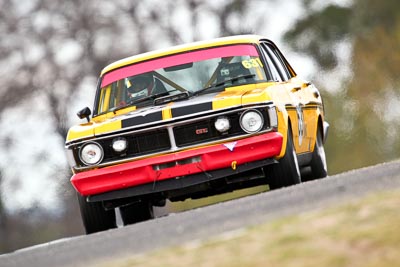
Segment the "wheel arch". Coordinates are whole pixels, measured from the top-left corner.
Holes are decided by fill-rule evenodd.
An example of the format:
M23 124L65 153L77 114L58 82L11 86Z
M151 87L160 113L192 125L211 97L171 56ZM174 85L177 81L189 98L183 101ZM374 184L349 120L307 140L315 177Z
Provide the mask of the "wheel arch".
M280 111L278 117L278 130L282 135L283 136L281 152L280 153L277 157L278 159L282 158L285 154L286 149L287 141L288 136L287 135L289 127L290 127L292 136L293 136L293 129L291 120L289 115L286 109L283 110L285 111Z
M322 141L324 145L326 141L328 136L329 127L329 123L324 120L320 114L318 117L318 120L317 131L320 130L322 135ZM317 135L317 132L316 133Z

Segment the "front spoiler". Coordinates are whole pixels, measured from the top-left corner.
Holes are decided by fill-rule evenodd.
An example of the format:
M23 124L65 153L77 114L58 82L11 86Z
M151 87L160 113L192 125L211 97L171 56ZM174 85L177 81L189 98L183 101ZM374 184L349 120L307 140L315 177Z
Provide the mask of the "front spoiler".
M272 158L246 163L240 166L235 170L228 168L222 169L190 175L179 179L170 179L137 186L89 196L85 199L89 202L107 201L125 198L143 196L158 193L176 190L179 190L206 183L226 177L232 176L236 174L241 173L273 164L278 163L278 161ZM227 183L229 183L228 179Z
M269 132L258 136L254 136L231 142L213 145L196 149L188 150L130 162L114 166L78 173L71 178L71 183L80 194L84 196L95 195L107 192L129 188L145 184L154 184L160 181L180 178L200 173L229 168L233 170L240 170L240 166L247 163L276 157L281 153L283 136L278 132Z

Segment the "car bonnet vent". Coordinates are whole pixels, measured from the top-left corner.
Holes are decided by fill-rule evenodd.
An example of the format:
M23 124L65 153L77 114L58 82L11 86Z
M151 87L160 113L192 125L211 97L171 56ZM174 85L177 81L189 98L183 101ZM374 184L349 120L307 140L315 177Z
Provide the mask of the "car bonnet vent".
M176 101L187 99L188 99L190 95L189 94L188 92L184 92L177 94L173 95L156 98L154 101L154 105L160 105L171 102Z

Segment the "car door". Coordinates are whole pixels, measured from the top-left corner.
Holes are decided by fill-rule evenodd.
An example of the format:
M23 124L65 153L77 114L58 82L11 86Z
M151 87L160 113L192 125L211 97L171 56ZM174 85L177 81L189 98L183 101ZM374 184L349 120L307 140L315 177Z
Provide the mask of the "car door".
M304 89L308 86L299 82L300 81L294 78L297 76L278 49L272 43L264 42L261 46L272 65L272 69L274 69L278 78L284 85L283 87L287 92L291 99L286 104L286 108L290 117L293 134L294 144L297 153L302 153L310 151L310 141L308 120L306 119L304 110L306 102L307 102Z
M318 89L311 83L307 81L302 80L297 77L293 77L290 82L299 89L299 93L301 104L303 111L304 123L306 127L306 135L309 140L309 149L311 152L312 147L315 143L318 125L318 117L324 112L323 109L322 98Z

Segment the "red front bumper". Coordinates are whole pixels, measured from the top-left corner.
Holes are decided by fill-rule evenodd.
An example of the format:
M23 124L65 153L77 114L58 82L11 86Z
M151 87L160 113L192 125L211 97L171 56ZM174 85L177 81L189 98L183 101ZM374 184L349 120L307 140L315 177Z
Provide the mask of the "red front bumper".
M134 186L140 185L187 175L229 167L268 158L274 157L280 154L282 143L282 135L277 131L268 133L239 140L195 149L178 152L130 162L114 166L78 173L71 177L71 182L77 191L83 195L93 195Z

